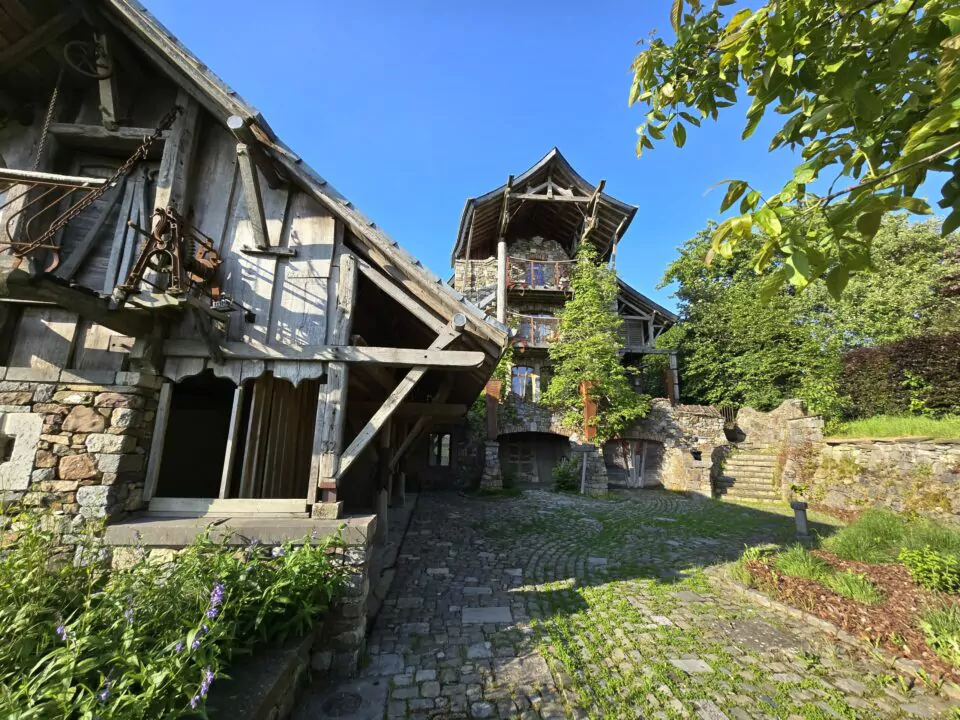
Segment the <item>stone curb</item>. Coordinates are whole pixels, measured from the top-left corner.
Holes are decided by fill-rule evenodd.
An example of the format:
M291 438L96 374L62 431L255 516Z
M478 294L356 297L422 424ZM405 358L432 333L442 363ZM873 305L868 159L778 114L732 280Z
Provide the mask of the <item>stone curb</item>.
M856 649L880 656L886 663L912 678L923 681L924 679L918 671L918 665L912 661L894 655L884 650L870 646L853 635L827 621L793 607L772 599L763 593L741 585L728 576L724 568L712 568L704 571L709 579L725 588L733 591L762 606L797 619L830 635L844 644ZM954 700L960 701L960 686L950 681L944 681L938 692Z

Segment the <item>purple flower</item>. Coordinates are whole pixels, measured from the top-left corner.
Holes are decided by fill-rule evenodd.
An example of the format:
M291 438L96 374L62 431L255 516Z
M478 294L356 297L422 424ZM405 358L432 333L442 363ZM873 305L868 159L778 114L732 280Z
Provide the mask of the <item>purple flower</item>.
M195 650L199 648L201 643L200 637L198 635L191 644L191 649Z
M68 633L64 624L60 623L62 624L58 625L55 631L61 641L66 642L68 637Z
M184 646L184 643L185 642L181 641L176 644L175 648L175 653L179 653L183 650Z
M222 604L224 596L224 585L220 582L216 582L214 585L210 595L209 606L206 614L208 618L213 619L217 617L220 611L219 609Z
M203 624L197 634L194 640L191 644L191 649L195 650L198 649L201 643L201 638L206 635L209 631L209 627L207 624Z
M276 546L272 548L271 553L272 557L276 558L279 557L283 557L286 553L286 549L281 546Z
M124 616L128 623L128 624L132 625L134 621L134 612L132 607L128 607L124 612Z
M204 675L198 692L191 700L190 704L192 709L196 709L201 699L207 696L208 693L214 679L215 679L215 674L209 666L204 671Z

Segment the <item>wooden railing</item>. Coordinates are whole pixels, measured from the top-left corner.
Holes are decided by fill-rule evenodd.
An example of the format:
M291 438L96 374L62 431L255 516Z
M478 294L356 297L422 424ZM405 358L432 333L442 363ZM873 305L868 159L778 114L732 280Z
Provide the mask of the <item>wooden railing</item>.
M546 347L555 341L559 326L559 321L556 317L523 315L516 313L511 313L512 323L516 329L514 344L523 344L529 347Z
M507 271L508 289L568 291L570 287L570 280L571 272L574 261L568 260L556 261L509 257Z

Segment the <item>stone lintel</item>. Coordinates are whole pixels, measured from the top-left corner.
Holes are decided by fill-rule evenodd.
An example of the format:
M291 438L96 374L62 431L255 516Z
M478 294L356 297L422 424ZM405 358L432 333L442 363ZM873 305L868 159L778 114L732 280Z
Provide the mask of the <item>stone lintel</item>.
M366 515L335 520L318 518L235 517L227 518L206 517L161 519L148 517L131 518L107 526L104 536L105 543L114 546L132 546L180 548L189 545L210 525L217 523L210 531L214 540L228 537L228 544L241 546L248 544L254 537L264 544L273 545L313 537L316 530L315 543L335 534L341 529L344 543L349 546L369 546L376 526L376 516Z

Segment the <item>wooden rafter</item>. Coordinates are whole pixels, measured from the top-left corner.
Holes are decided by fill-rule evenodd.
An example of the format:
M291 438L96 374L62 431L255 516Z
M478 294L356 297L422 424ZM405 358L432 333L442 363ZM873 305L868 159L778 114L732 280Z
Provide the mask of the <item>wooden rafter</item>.
M416 440L427 430L432 426L434 415L426 413L416 421L390 459L390 468L394 469ZM452 389L452 382L449 376L444 380L430 404L439 407L445 403Z
M64 34L80 20L80 15L75 9L71 7L48 20L20 39L0 50L0 73L6 72Z
M421 379L430 369L423 365L417 365L410 370L358 434L341 456L336 478L341 478L355 461ZM438 335L429 348L433 351L441 351L460 337L462 328L466 325L466 317L456 316Z
M401 289L378 270L368 263L358 258L357 263L359 271L386 294L396 301L434 332L439 332L446 324L439 319Z
M260 141L249 124L240 116L234 115L227 118L227 126L239 143L245 145L251 161L259 169L268 185L272 189L276 189L285 184L286 179L279 174L275 165L264 150Z
M270 246L264 207L257 168L253 160L248 146L243 143L238 143L236 148L239 172L242 186L244 202L252 232L256 249L265 250ZM243 248L247 251L252 248Z

